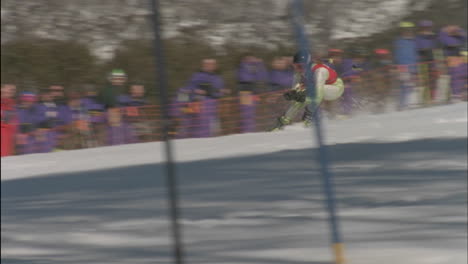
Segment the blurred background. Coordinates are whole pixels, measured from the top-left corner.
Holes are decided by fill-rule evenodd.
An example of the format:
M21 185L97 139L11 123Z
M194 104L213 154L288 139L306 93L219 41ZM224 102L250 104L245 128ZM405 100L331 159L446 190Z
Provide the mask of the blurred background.
M69 1L41 0L25 3L7 0L1 2L1 33L2 136L12 132L3 131L4 124L17 124L17 139L2 137L14 149L1 151L16 154L160 140L158 97L152 49L152 34L148 2L131 0L97 1ZM164 46L167 59L173 123L172 136L176 138L213 136L266 130L286 106L280 92L289 87L292 79L291 57L296 50L289 18L288 1L274 0L224 2L207 0L197 1L162 1ZM342 101L323 106L329 118L348 118L363 111L376 113L396 109L466 100L466 20L467 2L463 0L441 1L424 0L380 1L305 1L306 28L316 49L329 50L327 55L347 85ZM200 94L194 92L194 85L200 85L200 79L207 84L201 90L213 89L210 93ZM34 150L20 150L26 141L35 145ZM48 100L57 102L55 107L43 106ZM55 142L41 146L46 137ZM64 144L71 137L73 144ZM400 38L409 40L397 43ZM48 93L55 88L61 91Z
M1 0L1 195L2 263L80 264L85 263L173 263L166 195L163 119L153 51L153 33L149 0L41 0L27 1ZM324 141L328 148L336 192L337 213L350 264L467 264L467 76L467 0L304 0L304 25L315 54L335 70L344 82L344 92L338 100L322 102ZM331 264L325 199L316 141L311 139L311 130L298 115L293 124L276 133L267 133L291 104L283 97L293 83L293 55L297 52L289 0L161 0L163 42L168 76L170 127L177 172L184 256L190 263Z

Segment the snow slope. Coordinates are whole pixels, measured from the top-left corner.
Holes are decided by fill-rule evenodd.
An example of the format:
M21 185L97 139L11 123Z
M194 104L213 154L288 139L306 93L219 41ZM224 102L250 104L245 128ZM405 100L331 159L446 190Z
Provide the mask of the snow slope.
M324 120L325 140L328 145L363 142L398 142L417 139L463 137L467 137L467 103L462 103L454 105L437 107L401 112L388 113L384 115L365 115L346 120ZM70 151L22 156L15 156L2 158L2 180L7 180L26 177L42 176L48 174L73 172L157 163L164 162L162 142L156 142ZM195 161L248 155L265 154L285 150L292 150L316 147L315 136L311 129L307 129L300 125L294 125L280 132L270 133L259 133L241 134L214 138L194 139L185 139L174 141L176 160L182 162Z
M368 264L459 264L467 262L467 103L378 115L368 115L342 121L326 121L326 136L332 158L343 234L349 263ZM2 263L171 263L171 257L164 184L161 143L152 143L3 158L1 195ZM331 263L327 225L313 133L297 125L277 133L257 133L202 139L175 140L181 195L183 233L188 263L308 263L318 264Z

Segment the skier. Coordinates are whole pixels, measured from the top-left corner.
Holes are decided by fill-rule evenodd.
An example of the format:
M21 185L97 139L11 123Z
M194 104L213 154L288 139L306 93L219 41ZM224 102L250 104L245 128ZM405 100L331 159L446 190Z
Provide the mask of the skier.
M343 94L344 88L343 81L339 78L337 73L328 65L326 63L322 56L315 56L312 63L310 54L306 51L299 51L294 55L293 62L294 72L295 70L293 87L284 94L285 99L292 102L290 106L284 114L284 115L278 118L277 124L271 131L281 130L285 126L290 124L300 111L304 109L304 113L302 119L307 126L312 121L313 115L320 105L323 100L328 101L333 101L338 99ZM316 91L315 102L316 109L312 110L309 106L313 99L306 95L307 91L306 90L307 86L305 82L305 70L311 70Z

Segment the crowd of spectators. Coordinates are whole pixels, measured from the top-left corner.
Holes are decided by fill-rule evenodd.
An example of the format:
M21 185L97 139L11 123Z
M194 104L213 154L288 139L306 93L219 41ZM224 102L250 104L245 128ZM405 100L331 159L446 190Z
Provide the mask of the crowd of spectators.
M54 84L38 91L23 91L17 95L16 84L6 83L1 85L1 156L46 152L148 141L147 135L157 135L158 107L149 105L145 96L145 87L140 83L128 83L125 70L115 69L108 75L108 86L98 89L92 85L85 85L79 89L69 90L61 84ZM379 48L372 50L356 47L346 51L330 48L327 55L329 63L345 81L345 90L342 100L336 105L323 104L323 108L333 117L349 117L360 104L371 104L374 112L384 111L390 99L395 98L398 111L416 105L427 105L439 101L466 100L467 88L467 65L466 32L458 26L448 25L435 32L431 21L423 20L416 25L410 22L400 22L400 34L393 43L393 50ZM171 104L170 115L174 119L172 133L174 138L207 137L223 134L223 126L235 127L235 132L240 133L258 131L264 125L258 120L266 112L281 112L281 91L290 88L293 77L291 56L279 56L274 58L269 65L253 54L245 54L237 67L236 77L237 87L226 87L224 80L217 70L218 62L213 58L202 59L200 70L192 75L184 86L177 90ZM367 101L360 101L355 98L367 98ZM145 107L151 110L145 112Z
M147 105L144 86L140 84L133 84L129 85L128 91L124 91L126 83L126 76L123 71L116 69L109 76L109 86L99 92L91 85L85 85L80 91L72 90L66 93L64 87L58 83L41 90L37 93L27 91L21 92L15 99L16 89L15 84L4 84L1 88L2 155L40 153L72 149L139 142L139 131L145 127L140 125L138 112L142 106Z

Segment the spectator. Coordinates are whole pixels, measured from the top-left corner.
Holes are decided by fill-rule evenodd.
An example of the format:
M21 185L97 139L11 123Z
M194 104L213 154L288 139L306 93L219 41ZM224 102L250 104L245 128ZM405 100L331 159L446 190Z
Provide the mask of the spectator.
M448 69L448 73L451 79L450 84L452 97L456 98L456 99L460 98L461 94L460 86L457 82L457 69L462 63L462 58L460 52L466 43L467 39L466 32L458 26L454 25L448 25L440 30L439 37L445 57L446 57Z
M272 69L269 71L268 80L270 91L275 93L268 93L265 101L269 106L268 112L269 112L275 115L283 111L285 107L283 96L281 91L291 88L293 81L294 73L292 69L289 64L288 57L278 57L273 59L271 66Z
M399 74L400 88L400 96L398 110L402 110L408 106L409 97L414 93L414 79L416 72L416 65L418 61L418 56L414 34L414 24L410 22L400 22L400 28L401 34L394 43L394 61L397 66ZM418 102L410 101L410 105Z
M434 56L433 52L438 46L437 35L433 32L432 28L433 26L433 22L429 20L423 20L418 23L419 29L415 39L416 43L416 47L418 52L419 62L429 62L434 60Z
M294 71L293 60L294 60L293 56L289 55L285 55L280 57L285 61L286 65L286 68L291 71L293 72Z
M92 143L93 135L90 128L90 117L88 113L88 109L86 107L83 103L81 93L74 91L68 92L68 106L65 114L65 118L66 128L65 130L66 136L63 143L64 149L76 149L92 147L93 145Z
M255 95L261 92L262 86L267 80L267 72L262 60L250 54L246 54L242 59L238 69L237 76L240 102L241 124L241 132L253 132L256 128L256 111L257 99Z
M462 83L463 81L464 90L463 88L465 95L464 100L467 101L468 101L468 50L466 47L465 50L461 52L463 58L463 62L461 67L461 71L459 71L463 73Z
M259 93L261 90L261 85L267 81L267 73L266 69L262 60L256 57L249 53L244 55L237 71L237 78L239 85L239 91L243 91L250 92L253 94Z
M120 107L118 108L113 107L108 109L108 123L106 137L108 145L118 145L132 143L136 143L137 139L135 133L132 129L130 124L128 118L132 118L138 113L138 109L134 107L130 110L126 107L131 105L135 101L131 97L123 94L119 94L115 99L115 106ZM122 91L121 88L117 88L119 92Z
M421 62L418 67L420 80L424 90L423 94L425 103L432 103L435 97L437 78L438 72L437 74L434 52L434 51L438 46L437 35L433 32L432 28L433 24L432 21L427 20L423 20L418 23L419 28L419 32L416 36L416 45L418 52L419 58L419 62Z
M392 57L391 52L387 49L375 49L374 52L373 57L370 64L370 68L374 70L374 69L378 69L384 67L388 67L392 66Z
M268 80L270 91L274 91L283 90L291 88L292 83L294 74L292 70L288 68L287 61L283 58L275 58L272 62L272 71L271 69L268 76Z
M54 93L50 90L46 90L41 92L40 97L40 102L37 106L37 114L38 130L36 134L36 141L38 145L38 152L44 153L53 151L57 147L58 139L58 132L57 134L58 127L61 122L59 119L59 109L57 105L54 101Z
M337 72L339 76L342 76L344 72L343 71L343 50L339 49L329 49L328 51L328 55L330 66Z
M97 93L94 86L88 84L83 87L85 93L82 99L82 106L87 110L87 114L89 117L89 126L90 132L93 136L89 143L91 147L95 147L100 146L105 144L106 122L106 117L105 108L103 104L99 102L98 98Z
M17 154L29 154L34 153L38 151L35 136L36 131L38 123L37 122L37 111L35 105L37 101L37 94L30 92L24 92L19 96L20 103L18 106L17 114L18 116L18 131L16 137Z
M127 81L127 76L125 72L121 69L113 69L108 77L110 84L103 89L99 95L100 101L104 106L107 111L107 121L111 126L115 126L115 122L114 121L121 120L120 111L118 107L118 97L124 92L124 88ZM110 120L114 120L113 123L112 125L110 124Z
M193 124L200 112L200 102L194 101L193 95L188 87L183 87L178 89L170 109L171 117L175 120L173 120L176 127L173 128L176 138L183 138L192 137L191 133Z
M106 109L112 109L118 107L118 96L124 92L124 88L127 81L127 75L123 70L119 69L113 69L109 75L108 78L110 84L104 88L101 92L99 96L100 102L104 105Z
M141 107L147 104L145 99L144 97L145 93L145 89L143 85L138 84L134 84L130 86L129 90L129 94L123 94L118 97L118 105L122 107Z
M63 85L56 84L49 86L49 90L51 91L51 95L55 104L56 104L58 111L57 127L56 129L57 145L55 151L61 150L62 144L59 142L64 142L64 138L66 137L65 131L66 127L65 126L67 121L66 118L67 112L69 111L67 101L65 94L65 90Z
M456 91L460 91L460 95L459 99L465 100L466 101L468 97L468 64L467 66L468 60L468 50L464 50L460 52L460 53L462 60L460 64L456 67L454 69L454 84Z
M452 56L456 57L460 56L460 52L463 48L467 40L466 31L456 25L448 25L440 30L439 37L439 41L441 42L442 48L446 57L452 57Z
M123 122L121 114L115 114L113 115L109 115L108 120L109 124L107 128L107 145L118 145L123 144L136 143L137 139L135 134L133 130L127 122Z
M61 85L52 85L48 87L51 92L52 100L56 105L58 109L59 113L58 121L58 125L61 126L65 125L66 120L65 119L65 115L68 110L67 107L67 100L65 96L65 90L63 86Z
M15 112L16 103L14 98L16 91L16 86L13 84L3 84L1 87L1 150L1 157L9 156L14 154L14 147L17 119Z
M136 135L139 135L140 139L144 139L146 135L151 134L151 127L149 123L142 117L144 109L142 108L148 103L144 97L145 93L145 89L143 85L139 84L131 84L128 95L122 95L118 97L119 105L121 106L124 113L124 121L128 123L134 130Z
M217 99L228 91L224 88L224 82L220 75L216 74L217 66L217 61L214 59L204 59L202 62L202 66L200 71L193 74L184 90L188 91L192 99L191 101L199 103L199 109L191 128L195 137L207 137L215 135L219 130L218 104Z
M80 100L82 100L82 103L87 110L90 117L91 122L96 123L102 123L105 119L105 108L103 104L98 101L98 98L97 93L94 86L90 85L86 85L83 87L84 93L84 97Z
M347 117L351 115L354 102L355 94L361 84L360 74L367 71L369 67L367 59L368 55L369 55L367 50L360 47L356 47L350 50L350 58L343 59L341 78L342 76L345 86L345 88L342 99L343 115L345 115L341 117Z
M369 82L374 91L372 91L375 105L375 108L373 109L376 113L380 113L385 111L386 102L391 94L393 86L392 57L391 52L386 49L375 49L371 62L370 66L372 70L370 74L371 78Z

